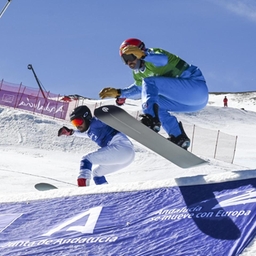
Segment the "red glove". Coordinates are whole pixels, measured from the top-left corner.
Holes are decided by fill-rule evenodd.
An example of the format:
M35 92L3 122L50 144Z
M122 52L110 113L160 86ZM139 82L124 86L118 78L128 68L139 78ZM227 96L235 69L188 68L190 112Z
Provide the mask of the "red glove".
M59 136L65 135L68 136L72 135L74 131L72 130L74 129L70 129L64 126L63 127L59 129L58 133L58 137Z
M116 104L119 106L121 106L125 103L126 99L127 98L118 98L120 97L116 98Z

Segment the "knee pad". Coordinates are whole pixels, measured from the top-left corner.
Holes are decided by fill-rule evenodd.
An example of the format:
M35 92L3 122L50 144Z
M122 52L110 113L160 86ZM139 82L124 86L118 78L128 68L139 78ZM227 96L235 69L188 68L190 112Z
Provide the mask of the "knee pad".
M80 169L87 169L91 170L92 164L90 161L85 158L81 160L80 165Z

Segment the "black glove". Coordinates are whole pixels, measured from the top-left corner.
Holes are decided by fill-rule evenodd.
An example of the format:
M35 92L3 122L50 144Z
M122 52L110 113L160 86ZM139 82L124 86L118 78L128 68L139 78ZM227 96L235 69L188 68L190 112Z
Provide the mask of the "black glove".
M121 98L117 97L116 100L116 104L119 106L121 106L125 103L126 99L127 98Z
M58 134L58 136L60 136L64 135L69 136L73 134L74 130L72 129L66 128L68 127L63 126L63 127L59 129Z
M142 114L138 116L143 118L139 121L148 127L156 132L159 132L160 130L161 124L158 118L155 117L155 118L148 114Z

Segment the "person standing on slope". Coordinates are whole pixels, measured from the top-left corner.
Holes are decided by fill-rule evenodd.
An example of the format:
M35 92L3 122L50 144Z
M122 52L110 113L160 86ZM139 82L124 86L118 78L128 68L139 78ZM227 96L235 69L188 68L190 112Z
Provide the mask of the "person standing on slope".
M109 87L102 89L98 95L103 99L108 97L119 98L138 98L139 95L142 99L142 109L141 122L153 130L159 132L161 125L170 137L167 139L185 149L189 148L190 141L185 132L182 125L173 114L169 112L192 112L200 110L205 107L208 101L208 90L205 79L198 67L188 64L183 60L177 56L162 49L158 48L146 48L144 43L140 40L135 38L131 38L124 41L120 46L119 53L124 63L130 67L133 71L134 83L128 87L121 89L117 89Z
M89 138L98 144L100 148L96 151L83 156L80 165L80 170L77 182L78 186L89 186L92 175L96 185L108 184L105 175L119 170L131 164L134 159L135 154L133 145L127 136L102 122L94 116L93 118L90 110L86 105L76 107L70 115L70 122L78 129L76 130L70 129L64 126L58 130L58 136L66 135L67 136L73 136ZM92 165L98 165L93 170L92 169Z
M228 107L228 100L226 96L225 96L223 100L224 106L224 107Z

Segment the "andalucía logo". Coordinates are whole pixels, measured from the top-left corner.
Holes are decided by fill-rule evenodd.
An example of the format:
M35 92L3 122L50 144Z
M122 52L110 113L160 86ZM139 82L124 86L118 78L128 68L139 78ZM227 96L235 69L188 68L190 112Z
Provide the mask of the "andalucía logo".
M215 195L215 197L198 203L189 207L173 208L166 207L154 213L154 216L150 219L153 221L159 221L187 219L218 218L228 217L231 218L237 218L250 215L252 211L251 207L255 206L256 198L256 192L255 188L250 190L242 191L241 192L235 191L228 192L223 194L223 190L220 195Z

